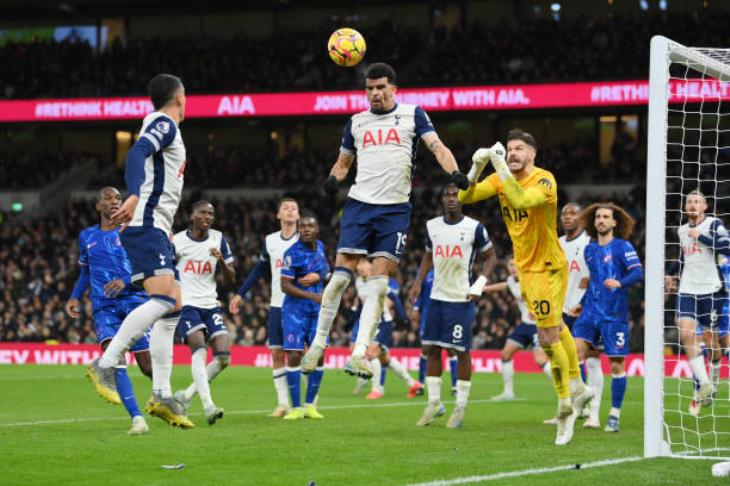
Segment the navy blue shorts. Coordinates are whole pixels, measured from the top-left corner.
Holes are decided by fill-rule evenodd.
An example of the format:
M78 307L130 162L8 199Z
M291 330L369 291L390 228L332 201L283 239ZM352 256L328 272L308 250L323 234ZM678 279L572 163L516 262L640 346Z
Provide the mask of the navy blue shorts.
M537 328L536 324L530 324L525 322L521 322L509 336L508 340L512 341L522 348L528 348L530 345L536 348L540 347L538 339Z
M726 292L718 292L714 294L699 295L685 294L677 295L678 319L686 319L695 321L698 324L697 329L697 335L702 334L702 331L713 330L719 333L720 338L728 334L728 327L727 308L728 298Z
M101 344L112 339L116 334L123 321L127 315L140 305L146 302L148 298L131 298L117 301L114 306L106 306L94 312L94 325L98 343ZM134 353L149 350L149 328L142 337L131 347L130 351Z
M217 307L210 309L206 309L190 306L183 306L180 313L180 317L177 328L179 336L184 340L194 332L202 330L206 335L208 341L219 335L228 334L228 330L223 320L221 307Z
M429 345L434 345L444 348L454 349L458 351L470 351L471 343L472 326L475 318L476 309L473 302L451 302L429 299L429 303L426 318L425 328L423 332L422 344Z
M318 315L302 315L290 312L284 312L282 315L282 325L284 340L283 349L286 351L303 351L305 347L310 345L316 334Z
M392 347L393 321L380 321L375 337L375 341L382 347L386 349ZM359 331L359 319L351 331L351 342L355 342Z
M154 227L129 227L120 233L120 238L132 268L132 283L154 276L168 274L177 277L177 273L175 265L175 253L172 243L166 234L161 229Z
M283 343L282 314L281 308L271 306L269 310L268 319L268 333L267 344L269 349L283 349Z
M608 356L614 356L619 357L629 355L629 349L630 327L627 322L594 319L590 314L582 313L575 323L573 330L573 336L589 343L595 348L603 348L604 353Z
M343 209L340 227L340 235L337 247L338 253L367 255L371 257L383 256L398 262L406 249L406 242L410 221L412 208L410 203L383 205L377 205L365 203L349 198Z
M562 314L562 315L564 323L565 323L568 328L571 332L573 331L573 327L575 322L578 318L578 317L571 316L565 313Z

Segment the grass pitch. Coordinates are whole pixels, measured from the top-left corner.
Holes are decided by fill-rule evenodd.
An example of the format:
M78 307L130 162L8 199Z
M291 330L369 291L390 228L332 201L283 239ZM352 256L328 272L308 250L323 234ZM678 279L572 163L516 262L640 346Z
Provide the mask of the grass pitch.
M198 398L191 408L191 417L198 427L189 431L174 429L154 417L147 417L151 430L148 436L130 437L125 434L131 423L122 407L105 404L85 380L83 367L1 366L0 375L0 450L2 461L0 484L26 485L39 484L122 484L163 485L167 484L340 485L410 484L570 465L642 455L642 380L630 379L619 434L585 430L578 423L572 444L559 448L553 445L556 429L541 423L555 411L554 391L543 374L516 375L517 401L498 403L487 400L500 391L499 375L476 374L464 426L461 430L445 429L446 415L428 428L414 427L425 403L424 397L406 400L404 385L390 372L386 384L386 397L373 403L352 395L354 380L338 370L325 371L319 407L326 419L288 422L266 417L275 402L270 370L236 367L225 370L212 385L214 400L227 411L225 418L213 427L206 425ZM489 484L554 484L649 485L728 484L727 480L712 479L709 460L655 459L577 470L546 472L489 480ZM133 366L130 370L140 406L148 398L151 385ZM173 377L175 390L190 383L189 368L176 367ZM610 404L610 381L607 377L601 418L603 423ZM162 465L185 464L184 470L164 470ZM451 396L444 384L443 395L451 412Z

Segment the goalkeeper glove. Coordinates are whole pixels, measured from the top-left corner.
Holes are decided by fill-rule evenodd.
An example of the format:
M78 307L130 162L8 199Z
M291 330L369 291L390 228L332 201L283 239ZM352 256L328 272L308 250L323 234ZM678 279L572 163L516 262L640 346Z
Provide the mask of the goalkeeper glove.
M467 175L467 178L471 184L475 184L478 180L481 174L486 166L489 162L489 153L488 149L480 148L473 154L472 159L472 166Z
M489 154L489 158L491 163L499 177L503 180L513 177L505 159L506 150L499 141L487 150Z
M449 179L449 183L455 184L459 189L464 190L468 190L470 183L466 176L459 171L456 170L451 173L451 175Z
M334 175L330 175L326 180L324 184L324 191L327 195L332 196L336 195L339 189L339 183L337 179Z
M481 297L483 293L484 287L488 281L484 275L480 275L470 288L469 292L469 296Z

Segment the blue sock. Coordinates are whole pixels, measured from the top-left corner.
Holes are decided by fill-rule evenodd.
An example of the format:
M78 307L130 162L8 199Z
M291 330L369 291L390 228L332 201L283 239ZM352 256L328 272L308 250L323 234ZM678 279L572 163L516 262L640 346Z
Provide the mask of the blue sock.
M580 361L579 365L581 377L583 383L587 383L587 376L585 364L585 361Z
M307 387L305 400L305 404L313 404L316 397L319 391L323 377L323 368L318 367L312 372L308 375L307 382Z
M427 358L422 355L421 355L419 360L418 381L421 383L425 383L425 379L427 368Z
M619 409L621 408L623 402L627 387L627 378L625 373L619 376L612 376L612 382L611 386L612 394L612 407Z
M292 407L296 408L301 406L301 367L292 368L286 367L286 376L289 389Z
M120 397L125 408L131 417L140 416L142 415L137 404L132 385L129 376L128 376L126 367L115 367L116 383L116 389Z
M449 363L451 379L451 384L452 388L456 387L457 379L458 371L457 373L458 367L458 358L455 356L449 358Z
M388 368L384 366L381 370L380 381L380 385L381 387L384 386L386 378L387 369Z

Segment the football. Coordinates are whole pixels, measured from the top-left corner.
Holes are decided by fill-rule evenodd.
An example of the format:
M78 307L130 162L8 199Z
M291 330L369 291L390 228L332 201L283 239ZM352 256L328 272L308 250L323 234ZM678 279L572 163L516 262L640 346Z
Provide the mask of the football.
M330 57L337 65L345 67L351 67L357 65L363 58L366 52L366 43L362 35L357 31L351 28L340 28L331 34L328 43L328 52Z

